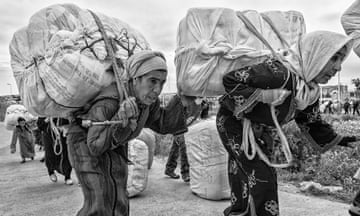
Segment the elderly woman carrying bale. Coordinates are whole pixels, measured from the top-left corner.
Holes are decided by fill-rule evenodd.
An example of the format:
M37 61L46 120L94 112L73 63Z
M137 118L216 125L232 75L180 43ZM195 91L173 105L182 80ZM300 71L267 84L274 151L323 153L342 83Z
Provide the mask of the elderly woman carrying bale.
M188 100L183 100L177 95L173 97L167 107L161 109L158 97L166 80L167 70L165 58L160 52L150 51L141 51L132 55L126 63L127 79L125 90L130 97L126 99L120 96L115 84L111 85L103 90L96 98L88 111L76 114L69 129L67 138L70 160L75 170L81 185L84 197L84 203L77 215L118 215L125 216L129 215L129 203L126 189L128 173L127 145L128 141L138 136L142 128L146 127L162 134L170 133L175 134L187 132L183 102L186 106L193 103ZM107 120L117 121L122 123L111 125L96 125L91 123ZM91 121L84 128L83 120Z

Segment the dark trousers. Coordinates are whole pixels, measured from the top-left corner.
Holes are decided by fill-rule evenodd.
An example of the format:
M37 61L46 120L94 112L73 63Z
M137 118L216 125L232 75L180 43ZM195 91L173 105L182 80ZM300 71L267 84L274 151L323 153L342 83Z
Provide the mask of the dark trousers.
M354 116L356 112L359 116L360 114L358 107L357 106L353 108L353 114Z
M183 178L185 175L189 175L189 164L186 151L185 139L183 134L181 135L175 136L170 151L166 165L166 171L170 172L174 172L177 166L177 161L179 157L179 153L180 154L181 168L181 174Z
M220 109L217 116L217 127L220 137L225 148L229 154L228 174L229 178L229 183L231 190L231 205L224 212L224 216L237 215L251 216L255 214L259 216L279 216L278 195L278 189L276 172L274 168L270 167L266 164L257 156L252 160L248 159L241 148L242 140L242 121L235 118L230 112ZM265 154L270 154L265 143L260 146ZM261 136L269 137L267 133L266 134L262 133Z
M66 139L65 137L61 136L61 144L60 142L61 148L59 145L54 148L55 144L55 141L52 136L48 131L44 131L42 134L42 141L44 145L45 151L45 164L47 168L48 172L49 175L53 174L55 170L61 174L65 176L65 180L70 179L71 177L72 166L71 165L68 156L68 152L67 148ZM58 156L55 152L59 153L59 155Z

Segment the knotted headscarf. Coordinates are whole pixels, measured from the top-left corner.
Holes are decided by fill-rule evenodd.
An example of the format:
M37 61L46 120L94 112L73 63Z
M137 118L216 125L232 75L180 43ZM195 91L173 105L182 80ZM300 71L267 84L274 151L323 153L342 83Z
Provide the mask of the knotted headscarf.
M144 75L152 71L156 70L160 70L166 72L167 72L167 69L166 60L164 56L161 52L148 50L144 50L134 54L127 60L126 65L126 69L128 77L128 79L133 79Z
M287 62L290 63L292 70L297 76L297 92L296 96L297 104L297 108L301 110L314 103L320 98L320 86L312 80L319 74L327 63L341 48L346 47L346 57L349 54L352 47L351 38L338 33L327 31L316 31L307 34L301 38L299 42L291 48L293 52L289 55L284 57Z

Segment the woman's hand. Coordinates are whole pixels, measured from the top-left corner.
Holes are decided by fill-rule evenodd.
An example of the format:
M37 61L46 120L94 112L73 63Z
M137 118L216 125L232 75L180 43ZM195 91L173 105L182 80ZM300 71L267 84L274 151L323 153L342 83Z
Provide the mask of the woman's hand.
M122 122L122 126L125 127L129 124L129 121L132 124L130 125L132 130L135 130L136 126L135 124L134 126L134 121L136 124L136 118L139 114L138 106L137 106L135 97L129 97L129 98L125 100L120 104L120 109L119 107L118 114L119 120L123 121Z
M287 97L291 94L291 91L290 91L283 89L265 89L267 90L262 90L258 100L263 103L269 104L270 105L277 106L283 103Z

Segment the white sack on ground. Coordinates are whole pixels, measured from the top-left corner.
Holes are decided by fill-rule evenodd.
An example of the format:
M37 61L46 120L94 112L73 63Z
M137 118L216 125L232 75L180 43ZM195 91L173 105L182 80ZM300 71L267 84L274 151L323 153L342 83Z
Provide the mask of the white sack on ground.
M106 58L107 54L103 40L94 19L88 10L82 9L72 4L60 4L47 7L34 14L30 19L29 24L15 33L10 44L11 64L21 98L25 106L31 113L41 116L53 116L66 117L68 113L78 109L83 106L97 95L101 89L114 82L114 75L106 70L110 67L110 59ZM139 32L120 20L96 12L102 22L109 38L114 39L116 44L116 56L125 61L128 57L127 47L135 48L131 51L136 52L143 49L149 49L149 45L145 39Z
M29 113L25 107L23 105L19 104L15 104L8 106L6 110L4 122L7 130L13 130L18 123L18 118L21 117L25 119L27 121L31 121L36 119L36 117Z
M360 0L356 0L343 14L341 18L341 23L347 35L351 36L354 40L353 50L360 58Z
M147 145L148 149L148 168L149 170L152 166L154 156L155 146L156 140L154 132L151 129L147 128L143 128L141 132L137 138L135 139L138 139L142 141Z
M212 200L230 199L230 189L228 181L227 169L228 159L227 153L222 144L216 128L216 123L214 118L210 119L201 121L198 123L189 127L189 131L185 135L185 141L187 150L187 154L190 166L190 187L193 192L200 197Z
M134 164L128 166L128 173L127 190L129 194L129 198L137 195L146 189L148 178L148 152L149 152L147 144L139 139L134 139L129 142L128 149L128 158Z
M252 10L237 12L233 10L224 8L193 8L188 10L186 17L179 24L177 36L177 46L175 60L178 87L185 95L202 96L217 96L225 93L222 83L222 78L225 73L250 65L261 62L270 52L264 44L251 32L247 28L238 16L240 13L246 16L260 33L268 42L274 50L281 49L287 49L287 44L291 46L305 33L305 23L302 14L296 11L271 11L260 13L256 11ZM281 43L280 37L285 41L285 43ZM274 29L282 36L279 37Z

